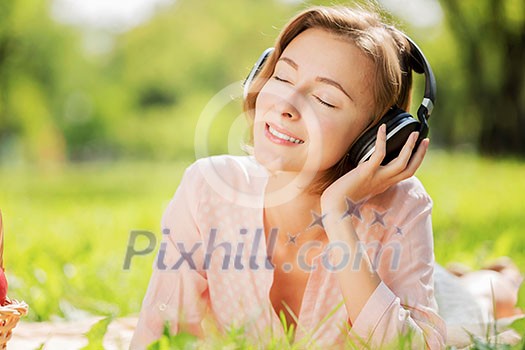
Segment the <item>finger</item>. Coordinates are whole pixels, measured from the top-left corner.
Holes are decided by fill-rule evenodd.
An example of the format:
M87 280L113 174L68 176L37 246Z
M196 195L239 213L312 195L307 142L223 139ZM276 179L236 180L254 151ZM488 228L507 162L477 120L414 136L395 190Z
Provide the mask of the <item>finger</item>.
M396 177L396 180L399 181L410 177L414 175L416 171L420 166L426 154L429 144L429 139L425 137L420 143L418 148L411 158L405 170Z
M399 173L405 170L409 162L412 155L413 150L418 138L419 132L415 131L410 134L402 149L397 157L388 164L389 172L394 176Z
M379 167L385 156L386 152L386 125L382 124L378 129L375 146L375 149L370 159L371 164L372 164L377 167Z

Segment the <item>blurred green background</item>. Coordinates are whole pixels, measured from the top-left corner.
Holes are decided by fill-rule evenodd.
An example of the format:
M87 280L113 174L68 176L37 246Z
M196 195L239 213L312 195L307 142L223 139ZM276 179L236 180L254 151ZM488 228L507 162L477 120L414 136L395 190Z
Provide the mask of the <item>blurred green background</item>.
M176 189L184 168L203 153L196 153L196 145L205 146L207 154L241 153L238 144L243 136L241 121L240 84L262 50L272 45L280 29L294 13L308 5L335 3L331 1L180 0L160 2L148 17L133 23L94 24L76 18L67 9L67 1L1 0L0 5L0 205L6 225L5 262L11 297L24 300L31 306L30 320L81 317L87 313L125 315L138 312L150 274L153 254L133 259L130 270L122 269L130 230L147 230L157 234L163 210ZM404 1L386 0L378 2L389 12L392 19L418 43L431 63L438 81L438 100L431 121L431 150L418 174L435 201L433 216L437 261L443 264L456 260L477 268L496 256L509 255L525 270L525 242L520 236L525 223L525 64L525 3L521 0L422 0ZM414 95L415 109L421 97L422 79L417 77ZM207 120L206 109L217 108L212 120ZM212 132L194 137L204 126ZM144 248L149 243L145 240L136 243Z

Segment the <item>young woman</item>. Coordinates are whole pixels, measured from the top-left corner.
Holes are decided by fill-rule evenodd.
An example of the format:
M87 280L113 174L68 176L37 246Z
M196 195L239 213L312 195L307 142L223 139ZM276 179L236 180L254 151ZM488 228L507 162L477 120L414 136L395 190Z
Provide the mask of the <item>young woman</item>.
M245 111L252 123L253 154L246 156L214 156L198 160L187 169L162 219L163 238L131 347L139 349L160 337L165 322L169 321L173 332L185 331L199 335L203 334L202 320L209 317L220 330L242 326L246 336L263 345L270 337L285 336L279 314L295 329L293 341L305 347L342 347L351 341L359 347L377 348L395 340L396 336L410 333L414 348L444 348L445 326L437 311L433 287L433 241L431 223L431 200L421 184L413 175L421 163L428 146L428 139L418 139L417 132L412 133L395 159L384 165L386 134L384 125L378 128L374 151L369 160L353 166L348 165L348 153L355 141L367 130L377 125L381 117L393 108L409 109L412 47L402 32L384 24L375 13L341 7L314 7L301 12L283 29L270 56L249 88L245 101Z

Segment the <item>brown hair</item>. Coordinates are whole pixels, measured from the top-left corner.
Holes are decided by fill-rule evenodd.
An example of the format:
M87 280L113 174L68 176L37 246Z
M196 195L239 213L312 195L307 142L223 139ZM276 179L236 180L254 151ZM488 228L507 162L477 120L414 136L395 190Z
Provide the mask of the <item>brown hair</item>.
M294 17L283 29L278 37L274 46L274 50L249 88L248 94L244 102L244 111L249 121L251 132L248 144L253 146L253 122L255 115L255 104L259 92L266 82L272 75L276 64L283 51L294 38L307 29L312 28L320 28L352 42L368 57L372 60L375 69L372 90L375 106L370 126L374 126L389 108L395 106L405 110L409 109L412 80L411 70L408 65L410 46L403 34L392 27L385 24L377 12L360 8L351 8L338 6L332 7L315 6L305 10ZM352 165L348 161L346 154L342 159L324 173L318 182L313 184L310 189L311 193L320 194L332 183L351 169Z

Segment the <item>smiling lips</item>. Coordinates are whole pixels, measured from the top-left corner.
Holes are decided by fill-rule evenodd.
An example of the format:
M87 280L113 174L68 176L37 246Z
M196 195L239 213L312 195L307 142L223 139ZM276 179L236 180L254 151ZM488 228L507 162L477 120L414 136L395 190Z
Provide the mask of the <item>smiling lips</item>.
M265 133L268 138L275 143L282 144L295 145L304 143L304 140L294 137L280 131L279 131L274 127L266 123L265 128Z

